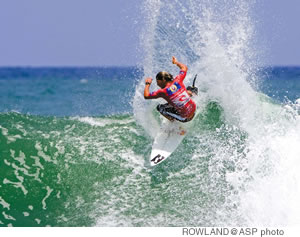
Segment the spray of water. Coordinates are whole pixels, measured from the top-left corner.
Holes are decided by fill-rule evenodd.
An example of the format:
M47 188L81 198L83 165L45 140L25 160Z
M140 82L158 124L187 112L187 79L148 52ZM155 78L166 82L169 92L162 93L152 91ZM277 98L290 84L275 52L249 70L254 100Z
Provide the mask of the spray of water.
M165 70L175 75L178 69L171 64L172 55L188 65L189 71L185 83L190 85L194 74L198 74L197 86L200 90L200 95L197 100L197 105L201 115L204 111L205 105L214 100L222 109L222 117L225 123L213 131L203 132L195 121L193 125L196 132L190 138L197 146L191 158L194 162L180 172L195 174L194 184L205 193L210 189L215 188L220 190L216 195L224 201L218 202L211 219L203 223L199 221L204 215L201 204L193 202L193 214L190 218L189 223L197 224L236 225L294 225L300 223L299 207L300 185L300 159L300 120L296 105L281 106L273 103L254 88L257 78L255 73L257 66L258 52L252 44L256 36L254 21L252 17L252 11L255 1L239 0L189 0L184 2L177 0L145 0L141 14L145 16L146 24L141 35L141 45L144 52L143 70L146 76L154 77L158 71ZM153 137L159 128L159 121L155 119L152 111L159 101L145 101L143 97L144 81L142 79L141 83L137 86L133 104L135 118L144 128ZM208 157L209 150L209 184L198 180L204 178L196 171L200 166L204 156ZM151 90L158 89L152 84ZM220 185L223 180L225 184Z

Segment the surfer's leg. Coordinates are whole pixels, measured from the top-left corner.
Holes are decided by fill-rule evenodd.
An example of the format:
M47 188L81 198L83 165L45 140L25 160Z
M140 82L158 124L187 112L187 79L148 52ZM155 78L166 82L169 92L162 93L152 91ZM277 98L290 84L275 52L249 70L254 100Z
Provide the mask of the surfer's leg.
M168 115L167 112L168 108L171 107L168 103L166 104L159 104L157 107L157 109L160 113L162 115L166 118L171 121L174 121L174 118Z
M170 121L174 121L174 118L165 114L161 114Z
M187 118L183 121L181 122L188 122L192 120L194 118L195 114L194 112L190 117Z
M191 121L186 119L188 118L183 118L179 113L174 107L167 103L168 104L160 104L157 106L157 110L165 117L171 121L178 120L176 121L185 122Z

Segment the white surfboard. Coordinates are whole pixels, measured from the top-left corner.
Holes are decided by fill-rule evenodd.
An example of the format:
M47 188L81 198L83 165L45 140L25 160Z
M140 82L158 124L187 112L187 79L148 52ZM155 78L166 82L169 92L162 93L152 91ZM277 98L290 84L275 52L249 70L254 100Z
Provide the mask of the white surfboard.
M151 166L154 166L159 164L168 158L175 150L181 142L185 136L187 132L182 123L175 121L171 122L171 121L164 120L162 124L160 131L156 136L154 140L154 142L152 146L152 151L150 157L150 162Z

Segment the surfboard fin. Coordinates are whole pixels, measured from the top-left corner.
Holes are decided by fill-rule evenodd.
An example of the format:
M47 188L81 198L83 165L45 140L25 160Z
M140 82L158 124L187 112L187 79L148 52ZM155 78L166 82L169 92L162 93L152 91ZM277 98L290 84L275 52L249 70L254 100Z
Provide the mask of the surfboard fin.
M195 88L195 82L197 78L197 74L196 74L193 80L193 84L192 87Z
M199 88L195 87L195 82L197 78L197 74L196 74L193 80L193 82L192 86L188 86L187 89L188 90L189 90L193 93L197 95L198 95L198 89Z

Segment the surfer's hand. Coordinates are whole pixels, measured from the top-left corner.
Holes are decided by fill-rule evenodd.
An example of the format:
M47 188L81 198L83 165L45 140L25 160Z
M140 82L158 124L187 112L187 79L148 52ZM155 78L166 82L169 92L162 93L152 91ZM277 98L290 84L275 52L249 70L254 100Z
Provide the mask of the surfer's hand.
M175 64L177 63L177 59L173 56L172 57L172 63Z
M177 60L173 55L172 57L172 63L178 66L180 69L181 70L185 72L187 72L188 69L186 65L177 61Z
M147 85L147 83L151 84L152 82L152 78L146 78L145 82Z

